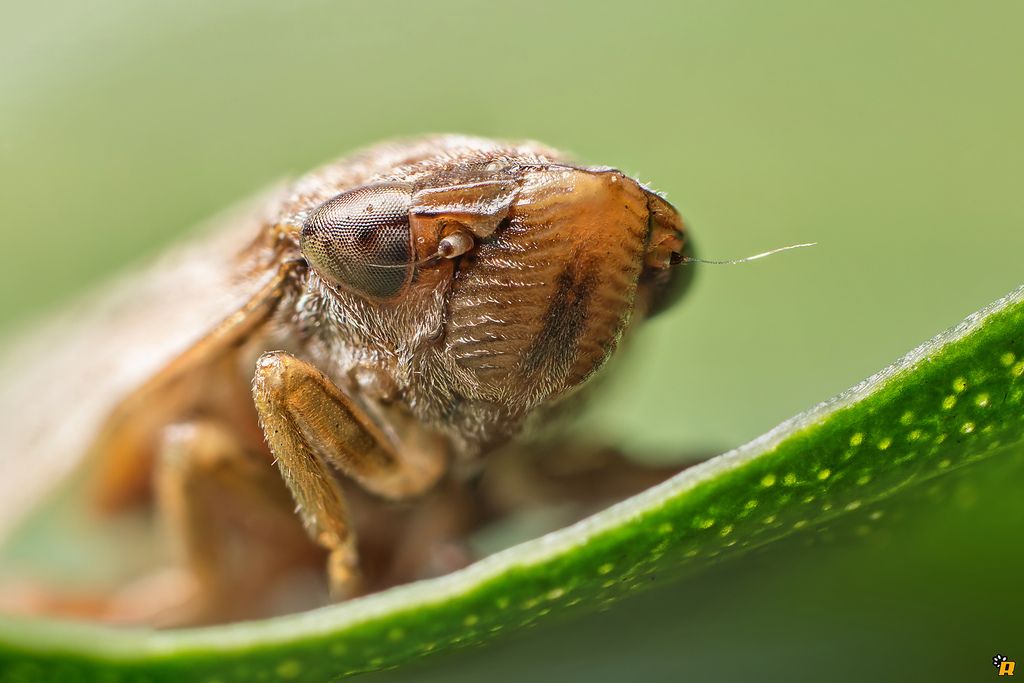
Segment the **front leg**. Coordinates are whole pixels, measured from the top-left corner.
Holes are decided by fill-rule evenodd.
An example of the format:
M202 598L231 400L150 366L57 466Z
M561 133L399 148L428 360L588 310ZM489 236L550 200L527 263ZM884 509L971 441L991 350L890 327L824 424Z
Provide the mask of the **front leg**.
M263 354L257 364L254 385L254 397L263 430L280 472L298 506L298 512L310 537L329 552L327 571L333 594L339 598L354 593L358 576L358 565L352 528L341 489L328 463L373 493L389 499L403 499L422 493L435 483L445 471L445 456L440 449L405 447L377 424L357 401L343 392L328 378L311 365L283 352Z

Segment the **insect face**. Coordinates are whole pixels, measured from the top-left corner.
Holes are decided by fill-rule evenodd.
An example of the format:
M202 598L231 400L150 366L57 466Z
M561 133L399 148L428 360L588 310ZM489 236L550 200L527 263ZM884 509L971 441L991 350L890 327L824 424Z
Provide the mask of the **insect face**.
M391 338L375 337L373 354L395 357L393 382L406 390L406 398L449 427L486 434L516 430L522 419L539 405L557 400L577 388L605 362L633 318L661 305L680 280L672 276L684 250L683 226L676 211L665 201L619 171L496 156L390 181L386 178L338 194L307 211L299 242L304 256L359 329L395 331Z
M638 287L644 272L669 268L656 254L646 263L651 241L650 196L639 184L617 172L551 166L524 170L514 201L510 205L507 218L492 235L463 257L451 287L444 343L446 356L455 370L471 379L468 393L478 400L520 402L533 405L573 390L604 363L630 321L638 300ZM681 231L676 237L681 248Z

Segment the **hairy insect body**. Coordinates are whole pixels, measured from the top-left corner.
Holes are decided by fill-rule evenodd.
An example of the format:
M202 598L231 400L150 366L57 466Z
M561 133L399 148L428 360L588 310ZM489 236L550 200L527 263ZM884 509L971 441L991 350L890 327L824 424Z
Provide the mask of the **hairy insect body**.
M614 171L585 172L568 166L556 152L535 146L478 145L464 139L430 140L383 154L379 163L363 162L359 174L329 167L296 184L301 189L282 206L280 223L269 228L292 246L276 259L302 259L297 233L314 208L351 188L400 180L409 190L413 227L462 223L485 238L457 265L443 262L430 272L418 273L408 292L385 305L325 281L314 269L306 273L275 318L277 329L298 331L296 342L306 346L305 353L334 381L351 387L353 375L376 375L375 385L390 387L386 393L419 423L445 436L459 453L474 454L518 431L534 409L577 388L613 351L632 314L649 231L649 194L633 181ZM417 237L417 257L428 258L436 247L440 226L425 227Z
M317 551L326 554L328 580L336 598L354 595L388 584L373 573L411 579L426 561L382 543L434 552L424 540L455 537L462 523L451 502L437 503L430 532L411 528L421 542L403 541L380 521L394 512L365 513L364 494L399 502L434 491L436 500L461 501L460 482L445 477L455 461L476 461L578 389L603 365L630 324L657 304L671 283L685 243L679 215L662 198L616 170L575 166L553 151L535 144L511 144L453 136L380 146L315 171L277 198L234 257L232 281L252 284L244 302L198 341L169 361L111 410L90 451L98 500L112 511L153 498L177 540L184 565L194 578L189 622L245 617L246 595L262 592L305 560L302 552L267 553L266 547L297 548L293 508Z

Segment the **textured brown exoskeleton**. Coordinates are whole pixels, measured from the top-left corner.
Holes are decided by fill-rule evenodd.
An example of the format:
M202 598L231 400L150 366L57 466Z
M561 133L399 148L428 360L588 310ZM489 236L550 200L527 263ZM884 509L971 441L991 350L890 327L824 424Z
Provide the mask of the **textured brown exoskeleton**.
M326 564L331 594L342 599L462 563L466 557L437 558L442 541L464 534L480 496L479 462L579 388L604 364L629 326L659 306L680 281L673 267L682 261L685 236L679 215L662 197L614 169L577 166L546 147L451 136L378 146L313 172L274 196L259 218L243 220L214 247L232 255L217 265L239 303L202 337L190 339L144 293L126 305L146 310L150 335L171 337L162 366L122 380L119 399L97 398L106 415L89 451L91 487L101 507L110 513L152 500L176 542L192 582L183 621L217 621L273 611L255 605L298 567ZM201 308L220 291L191 289L187 267L181 267L162 299ZM625 489L654 481L612 455L607 458L611 477ZM538 480L552 481L537 458L527 458ZM414 502L389 507L378 500ZM522 484L529 495L541 484Z

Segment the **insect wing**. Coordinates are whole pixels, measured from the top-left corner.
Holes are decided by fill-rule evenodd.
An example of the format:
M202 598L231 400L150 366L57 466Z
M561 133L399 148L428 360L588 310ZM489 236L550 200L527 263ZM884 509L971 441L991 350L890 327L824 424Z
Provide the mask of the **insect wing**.
M237 253L256 236L268 200L264 199L239 207L198 230L194 239L170 250L149 267L128 274L83 298L71 307L0 345L0 469L8 474L0 479L0 539L4 538L37 503L75 471L103 421L120 399L190 346L242 304L261 283L237 278Z

